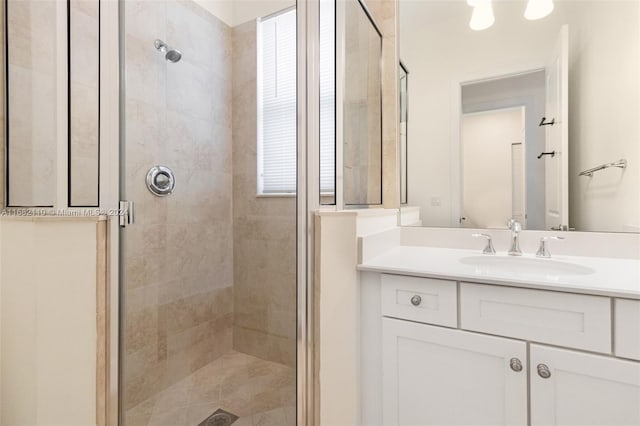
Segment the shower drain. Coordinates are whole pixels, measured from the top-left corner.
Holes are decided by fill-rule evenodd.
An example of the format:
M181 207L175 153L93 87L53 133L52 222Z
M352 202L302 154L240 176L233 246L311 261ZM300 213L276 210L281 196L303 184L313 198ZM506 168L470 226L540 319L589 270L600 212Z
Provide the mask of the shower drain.
M198 426L228 426L235 422L239 417L222 409L218 409L210 416L201 422Z

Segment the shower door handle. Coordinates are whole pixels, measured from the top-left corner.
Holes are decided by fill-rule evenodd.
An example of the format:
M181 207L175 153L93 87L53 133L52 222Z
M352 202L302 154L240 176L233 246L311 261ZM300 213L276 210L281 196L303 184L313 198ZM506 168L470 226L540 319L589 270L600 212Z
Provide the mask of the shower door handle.
M119 224L121 227L125 227L129 225L134 224L134 202L130 201L123 200L119 202L119 209L118 213L119 217Z

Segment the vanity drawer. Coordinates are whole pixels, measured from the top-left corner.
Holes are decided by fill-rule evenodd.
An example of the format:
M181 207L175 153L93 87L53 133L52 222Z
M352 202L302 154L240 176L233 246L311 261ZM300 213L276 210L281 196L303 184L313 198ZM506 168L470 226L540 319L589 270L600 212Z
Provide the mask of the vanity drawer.
M395 275L382 274L381 278L382 290L381 306L383 316L392 317L420 322L453 327L457 327L457 290L456 281Z
M615 299L615 338L614 347L615 355L622 357L640 360L640 301L636 300L619 299Z
M460 283L461 328L538 342L547 343L611 354L612 345L611 328L611 300L605 297L586 295L468 283Z

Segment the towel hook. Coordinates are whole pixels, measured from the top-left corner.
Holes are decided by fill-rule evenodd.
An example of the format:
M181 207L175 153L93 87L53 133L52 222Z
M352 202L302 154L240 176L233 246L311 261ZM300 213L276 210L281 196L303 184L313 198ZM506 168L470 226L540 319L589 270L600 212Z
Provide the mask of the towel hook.
M541 122L540 120L539 126L545 126L549 125L553 126L555 123L555 118L553 118L550 122L546 121L546 117L542 117Z
M552 158L555 157L556 153L555 149L554 151L548 152L541 152L537 157L537 159L541 159L543 156L548 155L552 157Z

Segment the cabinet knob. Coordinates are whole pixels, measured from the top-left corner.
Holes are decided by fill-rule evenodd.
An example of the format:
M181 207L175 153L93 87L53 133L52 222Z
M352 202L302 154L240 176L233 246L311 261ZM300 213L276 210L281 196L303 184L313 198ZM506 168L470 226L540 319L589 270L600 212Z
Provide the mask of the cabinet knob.
M412 305L417 306L421 304L421 296L417 295L414 295L411 299L411 301Z
M550 378L551 374L551 373L547 365L543 364L538 364L537 369L538 374L541 378L546 379Z
M510 359L510 366L513 371L518 372L522 371L523 369L523 367L521 362L517 357L516 359L515 357Z

